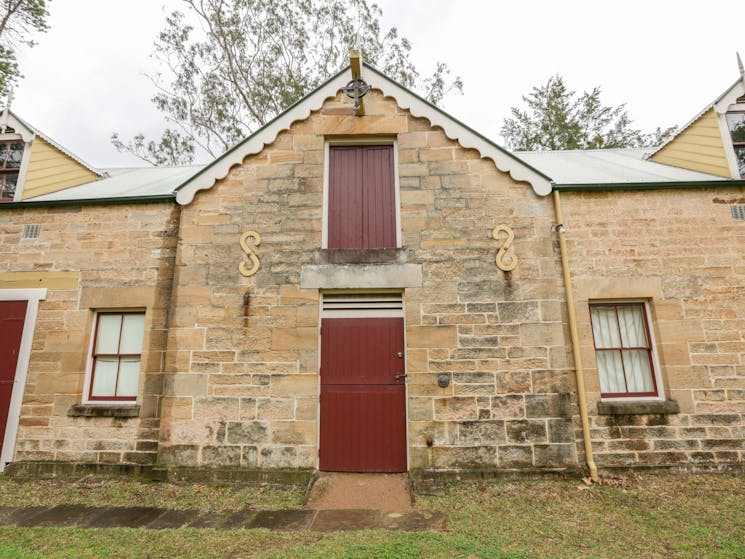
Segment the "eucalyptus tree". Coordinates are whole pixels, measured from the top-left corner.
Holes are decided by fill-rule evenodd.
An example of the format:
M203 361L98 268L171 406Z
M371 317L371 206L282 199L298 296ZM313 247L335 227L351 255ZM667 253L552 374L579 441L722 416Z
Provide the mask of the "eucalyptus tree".
M16 55L17 49L23 45L31 47L36 44L32 37L33 32L47 32L48 2L45 0L0 0L0 96L5 96L22 75L18 63Z
M114 132L112 142L119 151L128 152L156 165L190 163L201 150L214 158L269 121L347 64L350 48L359 43L365 60L408 88L413 88L435 105L451 90L463 91L460 78L450 79L448 65L439 61L430 75L422 76L411 60L412 44L393 27L384 30L381 24L382 10L364 0L184 0L181 8L170 13L155 43L153 56L159 62L160 72L149 76L157 91L152 100L169 124L160 139L147 139L142 133L125 142Z

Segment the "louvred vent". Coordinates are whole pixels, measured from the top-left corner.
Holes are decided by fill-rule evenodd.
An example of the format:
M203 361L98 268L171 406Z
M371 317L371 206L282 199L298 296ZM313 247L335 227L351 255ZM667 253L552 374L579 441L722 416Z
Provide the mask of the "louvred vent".
M378 310L403 310L403 300L402 293L364 293L360 294L350 293L344 294L324 294L323 299L323 311L355 311Z

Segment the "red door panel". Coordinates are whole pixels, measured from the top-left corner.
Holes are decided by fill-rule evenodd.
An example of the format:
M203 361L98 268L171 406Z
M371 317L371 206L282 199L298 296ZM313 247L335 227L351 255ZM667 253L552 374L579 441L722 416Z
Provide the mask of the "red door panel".
M377 384L384 385L404 383L404 378L395 379L396 373L404 373L404 359L397 354L403 355L403 320L399 318L345 319L326 319L322 321L321 342L321 358L322 384Z
M406 447L406 420L405 381L403 376L395 378L405 372L403 326L403 318L356 318L352 319L322 319L321 366L320 456L320 469L334 471L379 472L401 472L407 470Z
M26 312L27 301L0 301L0 447L3 443L7 423L12 392Z
M374 385L332 385L322 387L320 465L322 470L362 472L406 472L405 397L403 387Z
M330 148L329 161L328 248L347 249L396 248L396 221L393 146L335 146Z

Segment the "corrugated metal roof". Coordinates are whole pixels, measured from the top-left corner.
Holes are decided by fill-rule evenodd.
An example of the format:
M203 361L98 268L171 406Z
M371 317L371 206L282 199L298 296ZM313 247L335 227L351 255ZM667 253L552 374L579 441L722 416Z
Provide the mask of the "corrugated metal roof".
M693 171L658 163L645 159L649 149L641 148L619 148L618 149L572 150L515 152L517 156L550 177L555 184L599 184L681 182L690 181L715 181L728 180L722 177Z
M110 176L104 179L69 188L52 193L28 199L29 202L44 201L63 201L136 197L160 196L172 194L177 186L202 169L203 165L191 166L133 168L115 168L103 170Z
M516 152L516 156L552 179L555 184L595 184L690 182L711 181L727 181L722 177L688 170L654 162L644 159L648 149L627 148L623 149L574 150ZM29 199L28 202L47 201L65 201L160 196L173 194L175 189L203 169L202 165L174 167L120 168L104 169L108 178Z

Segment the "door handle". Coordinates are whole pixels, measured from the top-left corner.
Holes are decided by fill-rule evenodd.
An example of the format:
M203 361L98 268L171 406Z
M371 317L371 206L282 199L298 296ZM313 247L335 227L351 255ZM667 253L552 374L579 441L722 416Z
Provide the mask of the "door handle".
M407 378L408 376L407 374L403 373L396 373L394 378L396 379L394 380L399 380L402 378Z

